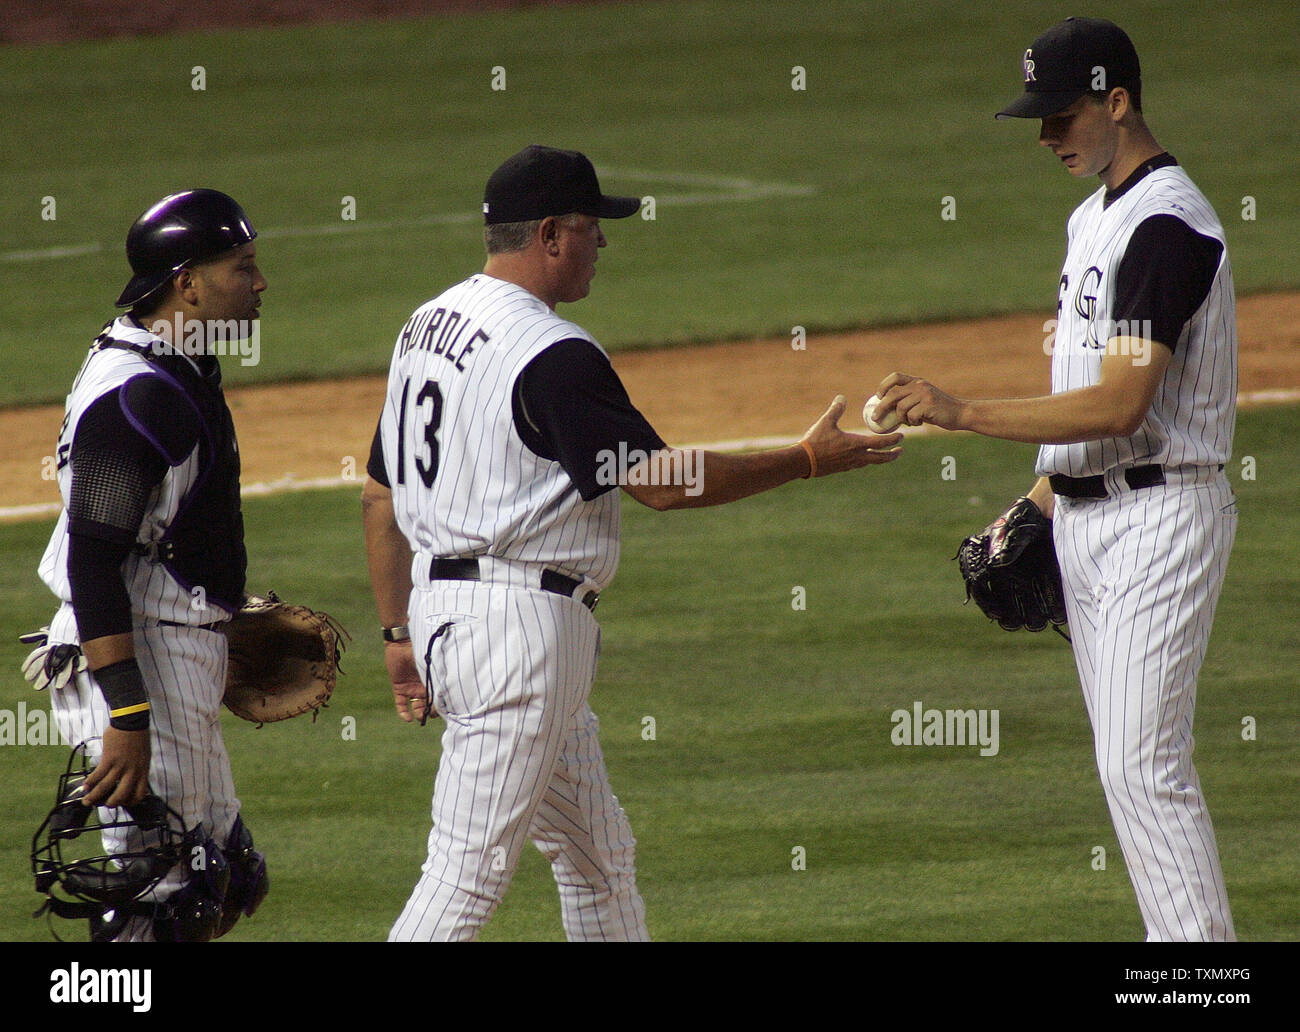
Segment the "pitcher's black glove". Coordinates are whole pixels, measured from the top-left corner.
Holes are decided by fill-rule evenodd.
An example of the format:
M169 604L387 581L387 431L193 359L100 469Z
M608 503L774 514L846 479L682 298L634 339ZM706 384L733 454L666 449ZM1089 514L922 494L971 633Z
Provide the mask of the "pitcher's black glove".
M1021 498L980 534L966 537L956 555L967 590L967 600L974 599L981 610L1006 630L1042 631L1050 624L1059 626L1067 622L1060 572L1053 544L1051 522L1029 498Z

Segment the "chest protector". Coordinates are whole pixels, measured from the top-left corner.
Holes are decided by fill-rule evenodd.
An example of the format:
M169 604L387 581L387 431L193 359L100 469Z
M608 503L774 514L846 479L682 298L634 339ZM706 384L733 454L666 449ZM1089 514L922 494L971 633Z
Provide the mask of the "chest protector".
M140 546L147 556L159 562L188 593L201 586L208 601L233 612L241 606L245 589L247 561L240 497L240 462L233 421L221 388L221 370L215 363L209 373L199 373L183 357L154 355L150 348L110 339L100 346L125 348L148 360L155 371L178 390L197 415L200 429L198 444L198 472L156 545Z

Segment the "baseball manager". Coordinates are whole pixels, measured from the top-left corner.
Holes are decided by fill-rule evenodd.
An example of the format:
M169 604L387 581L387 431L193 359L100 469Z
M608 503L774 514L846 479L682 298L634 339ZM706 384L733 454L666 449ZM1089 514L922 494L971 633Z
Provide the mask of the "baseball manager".
M634 840L625 814L611 791L589 701L601 638L595 603L615 575L619 557L619 486L639 502L659 510L726 503L799 479L847 471L897 458L899 437L844 434L836 425L845 402L838 397L797 445L740 456L669 448L633 405L601 346L583 328L556 315L555 306L587 297L605 239L601 219L627 218L639 210L638 198L603 195L590 160L578 152L532 146L508 159L488 179L484 202L486 266L417 309L399 333L362 499L369 562L398 713L407 722L437 713L445 719L427 862L389 940L474 939L503 896L528 839L549 859L558 885L565 931L570 940L644 940L649 935L635 879Z

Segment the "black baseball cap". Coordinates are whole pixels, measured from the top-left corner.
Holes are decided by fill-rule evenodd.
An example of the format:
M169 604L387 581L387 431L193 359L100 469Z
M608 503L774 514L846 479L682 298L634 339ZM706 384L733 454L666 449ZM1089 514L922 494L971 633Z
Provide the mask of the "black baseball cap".
M491 174L486 185L483 208L485 224L494 224L531 221L576 212L602 218L626 218L640 210L640 198L602 195L593 164L580 152L532 145L508 159Z
M1114 23L1100 19L1072 17L1052 27L1037 38L1025 52L1022 61L1026 91L994 117L1044 118L1063 110L1082 96L1095 90L1109 90L1120 86L1132 88L1140 85L1140 66L1136 49L1127 34Z

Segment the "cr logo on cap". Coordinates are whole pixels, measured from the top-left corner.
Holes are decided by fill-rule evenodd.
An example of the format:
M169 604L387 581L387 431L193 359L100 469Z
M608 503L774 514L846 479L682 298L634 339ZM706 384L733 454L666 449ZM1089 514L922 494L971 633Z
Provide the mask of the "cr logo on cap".
M1023 61L1023 66L1025 78L1024 82L1036 81L1035 72L1035 63L1032 59L1032 48L1026 50Z

